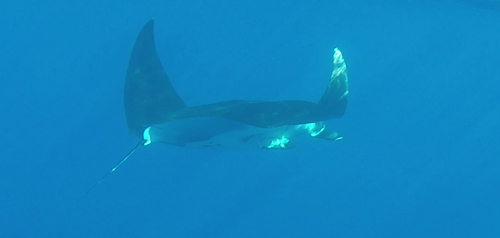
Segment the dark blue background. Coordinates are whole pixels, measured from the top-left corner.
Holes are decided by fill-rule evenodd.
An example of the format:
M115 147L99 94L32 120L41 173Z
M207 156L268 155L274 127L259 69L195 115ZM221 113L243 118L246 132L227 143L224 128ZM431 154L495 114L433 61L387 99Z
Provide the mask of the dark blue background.
M0 12L0 130L0 237L500 237L500 149L498 135L500 131L500 10L479 0L407 1L301 1L137 0L89 1L13 1L3 3ZM329 78L333 47L343 50L350 75L350 100L345 117L328 123L345 136L345 140L337 142L311 140L291 151L254 151L250 152L195 150L156 145L141 149L115 173L89 194L84 192L122 158L137 140L127 134L122 105L122 87L129 54L140 28L151 17L155 18L157 48L163 64L175 87L189 105L235 99L277 100L282 99L319 100Z

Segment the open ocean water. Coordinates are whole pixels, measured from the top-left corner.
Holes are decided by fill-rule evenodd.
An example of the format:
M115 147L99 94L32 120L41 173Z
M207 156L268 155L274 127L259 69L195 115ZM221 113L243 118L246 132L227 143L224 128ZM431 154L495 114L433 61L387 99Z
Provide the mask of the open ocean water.
M4 1L0 10L0 221L0 237L301 237L500 237L500 1L481 0L336 1L332 0L292 1L209 0L33 1ZM159 144L140 149L114 173L88 194L87 190L117 163L138 140L128 134L123 112L123 84L130 51L141 28L150 18L155 18L155 36L159 57L175 88L189 106L234 99L255 100L298 99L316 101L322 94L330 76L332 52L336 46L342 50L349 71L350 97L347 112L342 118L328 121L330 127L345 136L340 142L309 140L290 150L229 151L189 149Z

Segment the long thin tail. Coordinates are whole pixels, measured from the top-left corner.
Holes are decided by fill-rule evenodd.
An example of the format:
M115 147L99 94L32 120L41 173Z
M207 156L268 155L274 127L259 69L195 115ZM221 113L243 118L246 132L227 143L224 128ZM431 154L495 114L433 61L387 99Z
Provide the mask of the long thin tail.
M122 164L137 150L139 146L143 145L145 142L142 138L130 151L124 158L107 173L96 183L89 189L87 190L87 194L88 193L96 187L108 176L112 173Z

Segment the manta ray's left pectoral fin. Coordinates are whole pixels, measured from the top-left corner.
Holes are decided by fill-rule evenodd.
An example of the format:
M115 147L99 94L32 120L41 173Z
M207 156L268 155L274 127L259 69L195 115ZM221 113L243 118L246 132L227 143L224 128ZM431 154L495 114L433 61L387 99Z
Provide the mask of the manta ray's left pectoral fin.
M321 99L318 103L318 109L323 113L327 115L326 118L338 118L342 117L345 112L347 104L349 92L348 83L348 77L346 64L342 55L341 51L335 47L333 55L333 68L331 73L330 80L324 93Z

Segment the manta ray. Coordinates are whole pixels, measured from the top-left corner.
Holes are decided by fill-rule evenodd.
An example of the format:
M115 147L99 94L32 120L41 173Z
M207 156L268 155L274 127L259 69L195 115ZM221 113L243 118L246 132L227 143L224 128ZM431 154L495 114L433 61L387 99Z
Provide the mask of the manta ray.
M154 18L145 24L137 37L131 53L128 65L124 87L124 107L126 122L130 134L141 139L121 161L89 190L101 183L109 174L113 172L133 154L139 147L149 145L153 143L162 143L174 146L206 148L214 149L227 148L277 149L282 150L294 148L298 137L306 137L325 140L339 140L343 138L337 132L326 128L325 121L334 118L340 118L345 113L349 91L346 65L340 50L335 48L333 54L333 67L330 78L325 91L318 102L313 102L297 100L265 101L232 100L202 105L192 106L186 105L174 88L163 68L156 50L154 35Z

